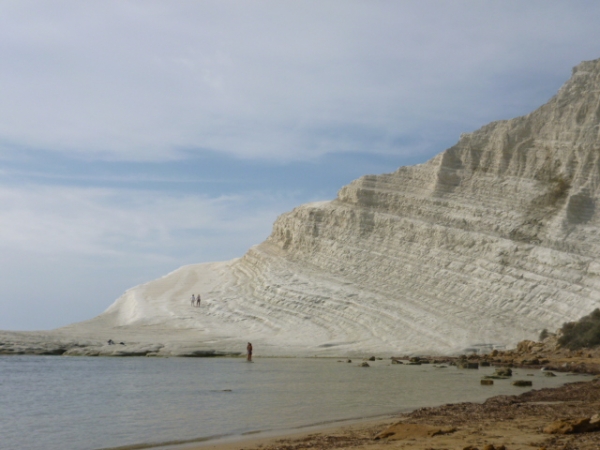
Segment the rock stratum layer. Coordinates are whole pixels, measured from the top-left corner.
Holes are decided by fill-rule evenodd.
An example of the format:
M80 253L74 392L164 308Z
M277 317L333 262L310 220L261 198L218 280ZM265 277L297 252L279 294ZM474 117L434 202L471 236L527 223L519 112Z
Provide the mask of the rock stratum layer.
M458 143L424 164L401 168L390 174L364 176L341 189L336 200L303 205L277 218L270 237L241 258L228 262L185 266L162 278L131 289L96 319L47 333L47 342L84 336L131 340L151 354L179 354L244 351L246 340L252 341L260 354L317 355L363 353L454 352L481 346L510 346L523 339L535 337L543 328L556 329L564 322L574 320L600 306L600 216L598 212L600 173L600 60L581 63L555 97L534 112L514 119L494 122L474 132L462 135ZM194 293L202 293L202 307L192 309L188 299ZM89 354L89 346L65 347L67 354ZM102 347L109 353L120 349Z

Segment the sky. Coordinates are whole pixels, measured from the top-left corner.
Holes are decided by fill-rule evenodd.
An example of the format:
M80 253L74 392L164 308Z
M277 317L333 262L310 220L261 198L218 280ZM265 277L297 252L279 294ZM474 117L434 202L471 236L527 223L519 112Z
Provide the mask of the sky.
M106 0L102 2L0 0L0 330L49 330L98 315L127 289L167 274L182 265L233 259L267 238L277 216L305 202L333 199L341 187L361 175L391 172L402 166L424 162L454 144L462 133L472 131L490 122L526 114L549 100L570 76L572 67L582 61L600 58L600 1L439 1L328 0L264 1Z

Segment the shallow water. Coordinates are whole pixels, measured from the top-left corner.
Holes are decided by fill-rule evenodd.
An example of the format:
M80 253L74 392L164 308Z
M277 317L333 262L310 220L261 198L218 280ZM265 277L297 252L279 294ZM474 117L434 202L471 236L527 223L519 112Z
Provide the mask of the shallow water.
M461 370L451 367L439 369L429 365L413 366L391 365L389 360L372 362L370 368L359 368L356 361L352 364L329 359L264 358L251 363L235 358L101 358L38 356L0 356L0 449L58 450L110 448L142 443L155 444L227 435L237 435L254 431L280 430L337 420L374 416L427 406L464 401L481 401L493 395L522 393L525 389L512 386L509 380L495 380L495 386L480 386L479 379L495 369ZM544 377L541 372L516 369L514 379L532 379L535 388L555 386L589 377L560 374L555 378Z

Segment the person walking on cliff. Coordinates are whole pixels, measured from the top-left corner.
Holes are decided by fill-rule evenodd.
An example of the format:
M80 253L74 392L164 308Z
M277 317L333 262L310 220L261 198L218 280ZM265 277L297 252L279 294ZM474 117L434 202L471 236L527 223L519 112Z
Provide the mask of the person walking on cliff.
M191 306L195 306L196 301L195 296L196 295L192 294L191 299Z
M252 362L252 356L253 348L251 343L249 342L248 341L247 348L247 360L248 362Z

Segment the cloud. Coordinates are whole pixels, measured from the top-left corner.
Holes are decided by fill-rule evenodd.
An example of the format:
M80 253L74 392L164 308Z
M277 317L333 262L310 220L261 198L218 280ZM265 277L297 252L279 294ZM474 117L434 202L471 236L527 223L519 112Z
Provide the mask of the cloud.
M118 259L152 258L174 262L182 260L208 261L228 255L232 257L241 255L251 246L264 240L278 212L287 203L286 199L270 197L261 193L253 193L212 198L206 196L152 191L35 185L28 187L0 187L0 228L4 231L0 236L0 247L8 259L16 252L44 254L107 257Z
M403 153L410 155L429 150L440 142L431 130L470 128L515 112L526 113L532 106L506 103L507 78L550 77L564 82L570 67L583 59L597 57L599 6L588 2L505 2L500 3L456 2L283 2L271 1L245 2L214 1L198 2L119 1L96 3L62 2L3 2L0 18L0 145L6 152L19 147L67 152L91 158L150 161L186 158L186 152L208 149L247 158L301 160L335 152ZM399 146L398 142L421 137L421 146ZM542 104L548 92L538 92L540 98L524 98Z

